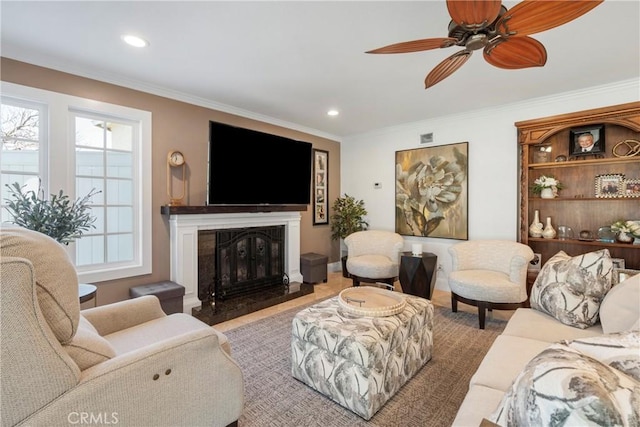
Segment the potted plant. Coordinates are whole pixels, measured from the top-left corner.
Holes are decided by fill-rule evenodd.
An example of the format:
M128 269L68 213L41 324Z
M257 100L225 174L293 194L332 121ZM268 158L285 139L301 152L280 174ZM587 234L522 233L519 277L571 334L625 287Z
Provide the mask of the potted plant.
M622 243L632 243L634 240L634 238L640 238L640 223L635 221L629 220L625 220L621 219L614 222L611 226L611 230L617 233L616 236L617 240Z
M19 183L15 182L11 185L6 184L12 199L5 199L7 212L13 217L11 222L25 228L43 233L51 237L60 243L66 245L78 238L86 231L96 227L92 224L97 220L90 214L90 198L100 192L93 189L85 196L72 201L62 190L57 194L52 194L49 200L44 198L44 192L39 184L37 195L33 190L23 192Z
M540 197L548 199L557 197L557 192L563 188L563 186L555 177L543 175L535 180L532 189L533 193L542 196Z
M343 239L353 232L366 230L368 226L368 222L363 218L367 214L363 200L357 200L352 196L350 196L345 193L343 197L338 197L334 202L332 206L332 214L330 218L332 235L331 236L333 240ZM349 277L346 267L346 263L347 255L341 257L342 265L343 277Z

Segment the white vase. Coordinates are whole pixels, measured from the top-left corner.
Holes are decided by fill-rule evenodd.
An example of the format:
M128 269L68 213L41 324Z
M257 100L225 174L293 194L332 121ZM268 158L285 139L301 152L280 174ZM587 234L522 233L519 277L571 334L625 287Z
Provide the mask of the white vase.
M629 233L622 232L618 232L617 236L616 234L616 240L617 238L618 242L625 243L631 243L634 241L634 237Z
M551 222L551 217L547 217L546 220L546 225L542 233L542 237L546 239L551 239L555 238L556 234L556 230L552 227Z
M542 235L543 229L543 225L540 221L539 216L539 210L535 210L534 213L534 217L533 221L529 227L529 235L532 237L541 237Z
M555 198L555 195L553 190L551 187L547 187L542 189L540 194L541 198L546 199L551 199Z

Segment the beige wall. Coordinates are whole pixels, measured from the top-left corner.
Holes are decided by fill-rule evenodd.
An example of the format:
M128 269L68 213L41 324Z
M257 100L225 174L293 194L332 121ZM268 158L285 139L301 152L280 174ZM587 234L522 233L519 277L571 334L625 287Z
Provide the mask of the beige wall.
M184 153L188 166L187 170L188 182L186 205L203 205L206 197L208 136L208 123L212 120L280 135L312 143L313 147L329 151L329 203L340 195L340 144L334 141L286 128L150 94L9 59L1 58L1 80L13 83L144 110L152 112L152 166L153 192L152 197L153 227L153 259L152 274L114 281L98 283L98 304L100 305L128 298L128 291L130 287L169 279L169 234L168 219L159 213L161 206L168 203L166 188L166 157L169 150L178 148ZM311 205L302 215L301 228L301 253L314 252L327 255L330 263L339 260L339 244L331 240L329 225L313 226ZM181 194L178 188L174 194Z

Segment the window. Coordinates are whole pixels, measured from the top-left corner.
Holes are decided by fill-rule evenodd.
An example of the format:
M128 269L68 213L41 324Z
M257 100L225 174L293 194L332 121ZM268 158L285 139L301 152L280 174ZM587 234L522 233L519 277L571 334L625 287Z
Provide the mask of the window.
M134 196L133 149L136 144L136 134L137 124L120 122L113 120L107 121L96 115L85 115L79 112L71 115L75 119L72 123L75 129L76 188L80 194L88 194L93 188L101 192L93 198L92 214L96 217L95 229L90 231L77 242L76 253L76 266L81 267L107 263L111 264L131 261L135 258L132 250L134 246L134 220L135 216Z
M45 195L62 190L73 199L84 196L94 189L99 191L92 199L91 213L96 217L95 227L69 246L69 253L75 264L81 282L96 282L151 273L151 267L151 113L129 108L11 84L3 82L2 115L2 149L0 161L2 172L2 185L14 182L36 184L41 178ZM9 216L3 208L3 221Z
M1 177L0 206L4 206L4 201L10 196L5 184L12 184L16 182L27 190L37 191L40 184L40 179L47 173L42 173L46 164L46 132L42 132L41 129L46 129L46 107L41 104L3 97L0 111L1 119L1 138L0 163ZM1 220L6 221L10 219L10 214L2 208ZM41 184L46 188L46 181Z

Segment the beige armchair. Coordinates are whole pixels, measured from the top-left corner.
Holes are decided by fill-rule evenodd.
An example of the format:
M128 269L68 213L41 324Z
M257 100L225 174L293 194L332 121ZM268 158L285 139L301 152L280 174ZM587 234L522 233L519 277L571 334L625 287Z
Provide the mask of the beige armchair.
M449 252L452 258L452 270L449 276L449 284L451 291L452 312L457 312L457 301L478 307L479 323L479 328L484 330L486 310L500 309L505 310L513 310L526 305L528 297L526 286L526 280L528 264L534 258L534 253L528 246L514 241L494 240L478 240L459 243L449 247Z
M186 314L165 315L156 296L148 296L82 311L79 306L77 275L62 246L46 236L29 230L4 227L0 233L1 349L0 368L2 373L0 419L2 426L65 426L79 424L135 426L224 426L236 424L244 405L243 373L228 353L229 347L224 336L202 322Z
M402 236L394 232L378 230L367 230L352 233L345 238L345 244L348 250L346 267L353 281L353 286L359 286L360 282L382 282L392 286L398 277L400 253L404 243Z

